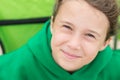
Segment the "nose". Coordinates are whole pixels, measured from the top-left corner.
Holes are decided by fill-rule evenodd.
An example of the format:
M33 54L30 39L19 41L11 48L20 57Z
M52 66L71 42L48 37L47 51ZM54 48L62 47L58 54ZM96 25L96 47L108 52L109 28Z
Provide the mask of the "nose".
M71 37L71 38L68 42L68 46L70 49L79 50L81 47L81 42L80 37L76 35L76 36Z

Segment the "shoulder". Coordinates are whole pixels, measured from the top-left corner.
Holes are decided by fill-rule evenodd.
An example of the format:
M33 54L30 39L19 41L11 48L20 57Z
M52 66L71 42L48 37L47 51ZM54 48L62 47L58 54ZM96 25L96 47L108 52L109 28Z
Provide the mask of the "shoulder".
M23 61L24 62L28 59L31 54L31 50L28 50L30 49L26 46L22 46L22 47L18 49L11 52L7 53L4 55L0 56L0 67L3 66L5 66L9 63L14 64L15 62L18 66L19 65L22 63L23 65ZM20 64L17 64L18 63Z
M113 70L116 70L120 72L120 50L113 50L113 54L110 61L109 62L106 67L110 67L111 69L111 70L115 71Z
M113 52L112 56L110 60L101 72L103 74L101 75L105 77L109 79L106 80L120 80L120 50L113 50Z

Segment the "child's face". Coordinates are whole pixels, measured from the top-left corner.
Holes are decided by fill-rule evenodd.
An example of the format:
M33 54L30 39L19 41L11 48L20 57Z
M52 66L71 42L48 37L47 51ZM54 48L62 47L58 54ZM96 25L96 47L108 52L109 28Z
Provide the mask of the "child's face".
M105 41L105 39L109 25L109 23L107 17L101 12L97 10L89 5L83 0L75 1L77 0L69 0L65 2L60 8L54 22L52 22L51 26L52 38L51 42L52 52L53 57L57 64L61 66L63 68L68 71L74 71L80 68L89 63L95 58L99 51L104 49L108 43L110 41Z

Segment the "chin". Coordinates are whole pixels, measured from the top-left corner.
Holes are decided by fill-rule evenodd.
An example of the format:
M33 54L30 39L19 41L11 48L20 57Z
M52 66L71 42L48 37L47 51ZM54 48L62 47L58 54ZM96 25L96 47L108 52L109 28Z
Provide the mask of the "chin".
M61 65L61 67L65 70L69 72L73 72L79 69L80 67L79 68L74 66L75 65L68 65L64 64L66 65Z

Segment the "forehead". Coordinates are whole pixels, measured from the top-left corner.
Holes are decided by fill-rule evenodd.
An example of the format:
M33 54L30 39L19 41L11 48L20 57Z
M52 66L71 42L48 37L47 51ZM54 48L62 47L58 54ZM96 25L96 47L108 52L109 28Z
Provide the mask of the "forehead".
M102 33L102 31L107 32L109 26L109 22L106 16L100 11L88 4L86 1L82 0L64 0L61 6L58 11L58 13L56 17L58 19L62 21L67 21L71 23L76 26L83 27L87 27L93 29L93 28L96 29Z
M88 4L85 0L63 0L63 2L61 6L58 11L59 14L62 14L61 18L63 15L64 17L67 16L65 17L70 16L68 17L73 16L74 16L75 19L75 17L84 19L84 18L88 17L88 19L87 19L88 21L90 16L92 19L98 18L97 19L99 20L104 22L102 23L107 22L106 25L109 25L109 22L105 14L103 13L99 10L98 10L92 6Z

